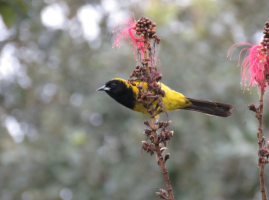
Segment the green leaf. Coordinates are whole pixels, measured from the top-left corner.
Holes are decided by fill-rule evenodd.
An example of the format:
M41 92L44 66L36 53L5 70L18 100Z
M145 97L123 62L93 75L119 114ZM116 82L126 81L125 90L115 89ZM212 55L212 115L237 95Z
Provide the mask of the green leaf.
M10 5L8 3L4 2L0 2L0 13L6 26L9 28L13 25L15 17L14 11Z
M21 13L25 14L26 12L27 14L28 8L28 7L26 3L20 0L13 0L13 5L16 5L17 9L19 9Z

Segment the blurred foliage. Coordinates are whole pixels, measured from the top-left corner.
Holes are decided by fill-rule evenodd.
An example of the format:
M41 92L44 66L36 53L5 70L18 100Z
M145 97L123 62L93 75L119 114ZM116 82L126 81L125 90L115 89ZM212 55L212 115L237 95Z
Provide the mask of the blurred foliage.
M175 131L174 137L168 145L171 156L167 164L176 198L183 200L187 199L244 200L259 199L259 174L257 164L257 122L253 114L247 108L248 103L258 103L258 95L255 88L245 92L240 88L240 68L236 67L239 50L235 51L231 62L226 56L228 48L234 43L244 41L257 42L262 33L264 22L268 20L268 0L235 0L231 1L211 0L145 1L123 0L67 1L55 0L10 0L0 2L0 13L6 27L6 36L2 41L0 32L0 112L1 116L0 137L0 200L7 200L48 200L129 199L157 199L155 192L164 186L161 171L156 164L155 158L141 152L141 141L146 139L142 134L144 128L143 121L147 116L133 112L116 103L104 93L94 91L111 78L119 77L127 79L136 64L133 58L132 47L127 45L119 49L112 49L111 24L125 16L134 14L138 18L143 14L157 23L157 35L162 38L159 50L159 56L164 83L189 97L220 101L234 104L233 116L226 119L208 116L188 111L175 111L162 118L172 120L171 129ZM58 27L47 25L42 17L46 9L56 5L66 11L62 25ZM79 19L82 8L89 8L88 24L97 23L97 28L92 28L88 37L83 30L83 24ZM265 104L265 137L269 139L268 130L269 110ZM97 37L91 35L100 27ZM268 103L268 93L264 101ZM269 177L267 172L265 180Z
M0 15L1 15L4 22L7 27L9 28L14 24L15 16L20 17L26 14L28 9L26 2L24 2L20 0L10 0L6 1L2 0L1 2L0 0Z

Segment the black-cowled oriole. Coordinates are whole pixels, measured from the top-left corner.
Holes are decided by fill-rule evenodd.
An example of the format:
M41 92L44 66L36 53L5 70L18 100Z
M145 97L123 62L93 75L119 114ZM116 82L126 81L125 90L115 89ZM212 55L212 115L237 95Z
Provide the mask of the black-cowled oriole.
M165 106L166 111L170 111L180 109L190 110L212 115L223 117L227 117L231 115L231 111L233 108L233 106L229 104L219 102L203 100L185 97L184 95L171 89L162 83L157 83L161 85L161 89L165 91L165 95L162 99ZM138 101L138 92L139 92L138 88L125 80L120 78L116 78L108 81L104 86L100 87L97 91L104 91L111 97L119 103L135 111L141 112L145 114L149 114L145 108L144 108L143 104ZM143 88L147 89L147 83L138 81L134 81L135 85L141 84Z

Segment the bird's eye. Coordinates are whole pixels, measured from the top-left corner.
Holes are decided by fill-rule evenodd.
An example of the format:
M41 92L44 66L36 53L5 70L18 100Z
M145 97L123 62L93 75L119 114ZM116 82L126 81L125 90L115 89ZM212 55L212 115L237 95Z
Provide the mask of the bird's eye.
M111 87L115 87L116 85L116 83L112 83L111 86Z

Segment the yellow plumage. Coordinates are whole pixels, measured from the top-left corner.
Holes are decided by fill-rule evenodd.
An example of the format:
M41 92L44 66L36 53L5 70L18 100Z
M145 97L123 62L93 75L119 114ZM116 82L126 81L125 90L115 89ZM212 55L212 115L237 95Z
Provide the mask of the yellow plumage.
M231 111L233 108L233 106L229 104L219 102L189 98L186 97L182 94L171 89L162 83L158 83L161 87L161 88L165 93L164 97L161 97L165 107L165 111L170 111L174 110L183 109L195 111L207 114L212 115L223 117L227 117L231 115ZM143 105L143 103L139 102L138 99L139 90L136 86L142 86L142 93L147 91L147 83L139 81L133 81L134 85L130 83L123 79L115 78L107 82L104 86L100 87L97 91L104 91L115 100L119 103L130 109L146 114L149 114L146 109ZM156 107L157 100L152 104Z
M165 106L165 110L168 111L176 110L178 109L182 109L191 106L192 104L184 95L171 89L165 85L161 83L157 83L160 85L161 85L161 89L165 91L165 95L162 99ZM142 103L138 102L140 101L136 101L135 104L134 110L140 112L145 113L143 114L148 114L147 110L145 108ZM131 87L135 94L136 100L139 98L138 97L138 93L139 91L137 87L132 85L133 84L128 83L123 79L117 79L125 82L127 87ZM143 87L143 89L147 90L147 83L138 81L136 81L132 82ZM156 101L155 103L152 105L156 105Z

